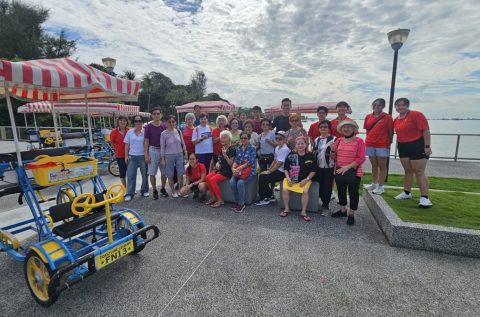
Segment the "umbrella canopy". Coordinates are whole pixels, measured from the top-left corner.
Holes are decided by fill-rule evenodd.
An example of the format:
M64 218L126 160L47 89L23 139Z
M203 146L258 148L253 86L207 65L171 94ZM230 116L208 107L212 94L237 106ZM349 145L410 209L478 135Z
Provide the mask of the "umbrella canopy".
M141 117L146 118L150 118L151 116L152 115L148 112L140 112L138 113Z
M52 103L43 101L41 102L27 103L17 108L17 112L20 113L51 113L51 104Z
M204 112L211 113L221 113L234 112L238 111L238 107L226 101L203 101L199 102L193 102L178 106L176 108L177 113L181 113L192 112L195 105L199 105Z
M324 106L328 108L329 113L336 113L336 106L337 102L319 102L317 103L292 104L291 113L299 113L303 114L310 113L316 113L317 109L320 106ZM274 115L279 114L283 112L281 108L281 106L275 106L264 109L265 114L270 115Z
M22 163L10 96L29 101L72 101L85 100L87 107L87 117L91 116L88 107L88 100L117 101L136 100L140 86L139 82L115 77L100 71L88 65L77 62L67 58L60 58L56 59L46 59L16 62L0 60L0 97L6 96L10 120L12 125L18 163ZM88 120L88 127L91 132L90 120ZM53 110L54 120L56 126L55 112ZM93 140L90 133L90 141L93 145ZM55 125L55 134L57 130Z
M139 113L140 107L135 105L128 105L112 103L102 103L94 102L88 104L91 115L107 116L111 116L115 114L132 115ZM54 108L56 113L72 115L79 114L85 114L87 110L85 103L55 103ZM17 109L17 113L51 113L52 109L52 104L47 101L40 102L28 103L21 106Z

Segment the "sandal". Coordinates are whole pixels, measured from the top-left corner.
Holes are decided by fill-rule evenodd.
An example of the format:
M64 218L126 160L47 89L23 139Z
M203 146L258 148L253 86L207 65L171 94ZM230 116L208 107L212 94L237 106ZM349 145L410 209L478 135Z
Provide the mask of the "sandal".
M204 204L209 205L211 205L217 202L216 201L216 200L211 199Z
M213 204L209 206L213 208L218 208L224 205L224 203L221 203L217 201Z
M300 217L302 217L304 221L308 222L312 220L311 219L308 215L300 215Z
M289 214L289 212L282 211L279 215L281 216L279 217L287 217Z

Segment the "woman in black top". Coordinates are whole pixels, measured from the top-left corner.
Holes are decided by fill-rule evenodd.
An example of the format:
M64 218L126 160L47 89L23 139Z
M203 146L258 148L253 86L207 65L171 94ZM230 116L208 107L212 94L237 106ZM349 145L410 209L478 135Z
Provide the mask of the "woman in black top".
M330 155L335 138L331 133L331 122L327 120L322 120L318 126L320 136L315 139L313 145L317 160L318 169L315 178L319 185L319 196L322 202L321 215L325 215L329 210L329 203L331 199L334 175L333 171L335 163L333 158L330 157Z
M286 217L290 212L289 200L291 191L301 194L301 201L302 209L300 215L307 222L312 219L306 214L306 210L309 198L308 191L311 184L311 181L315 174L317 169L316 157L312 153L308 152L307 153L308 141L306 137L301 136L296 139L295 148L287 157L284 164L285 176L286 177L283 181L282 197L284 202L285 207L284 211L279 215L282 217Z
M231 140L232 136L229 130L225 130L220 133L220 140L222 144L222 151L218 158L218 161L215 165L214 171L210 172L205 178L211 197L207 204L214 208L222 207L224 203L219 186L220 183L232 177L232 170L231 168L234 162L235 157L236 153L235 147L231 145Z

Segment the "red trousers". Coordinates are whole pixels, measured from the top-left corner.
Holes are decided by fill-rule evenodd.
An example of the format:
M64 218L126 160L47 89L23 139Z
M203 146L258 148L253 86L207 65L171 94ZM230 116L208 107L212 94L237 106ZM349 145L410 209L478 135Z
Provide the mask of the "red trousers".
M219 187L219 183L220 183L228 178L224 176L215 172L210 172L206 177L205 179L209 190L212 196L216 198L221 200L222 198L221 191Z

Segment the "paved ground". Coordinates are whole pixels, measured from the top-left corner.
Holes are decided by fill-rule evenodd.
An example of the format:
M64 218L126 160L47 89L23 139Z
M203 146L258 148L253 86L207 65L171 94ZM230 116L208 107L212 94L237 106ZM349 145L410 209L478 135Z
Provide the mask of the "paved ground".
M457 316L477 316L480 311L480 284L478 280L480 260L390 247L371 215L362 203L355 227L346 227L345 221L313 214L313 221L307 224L295 214L280 219L276 206L249 207L244 214L236 214L226 208L215 210L187 199L164 198L157 201L146 198L137 198L126 205L139 211L149 223L157 224L162 232L161 238L151 243L141 254L125 258L63 293L55 305L46 309L35 304L25 284L21 264L0 253L2 284L0 291L0 315L7 316L81 316L320 316L371 316L378 315L411 316L434 315Z

